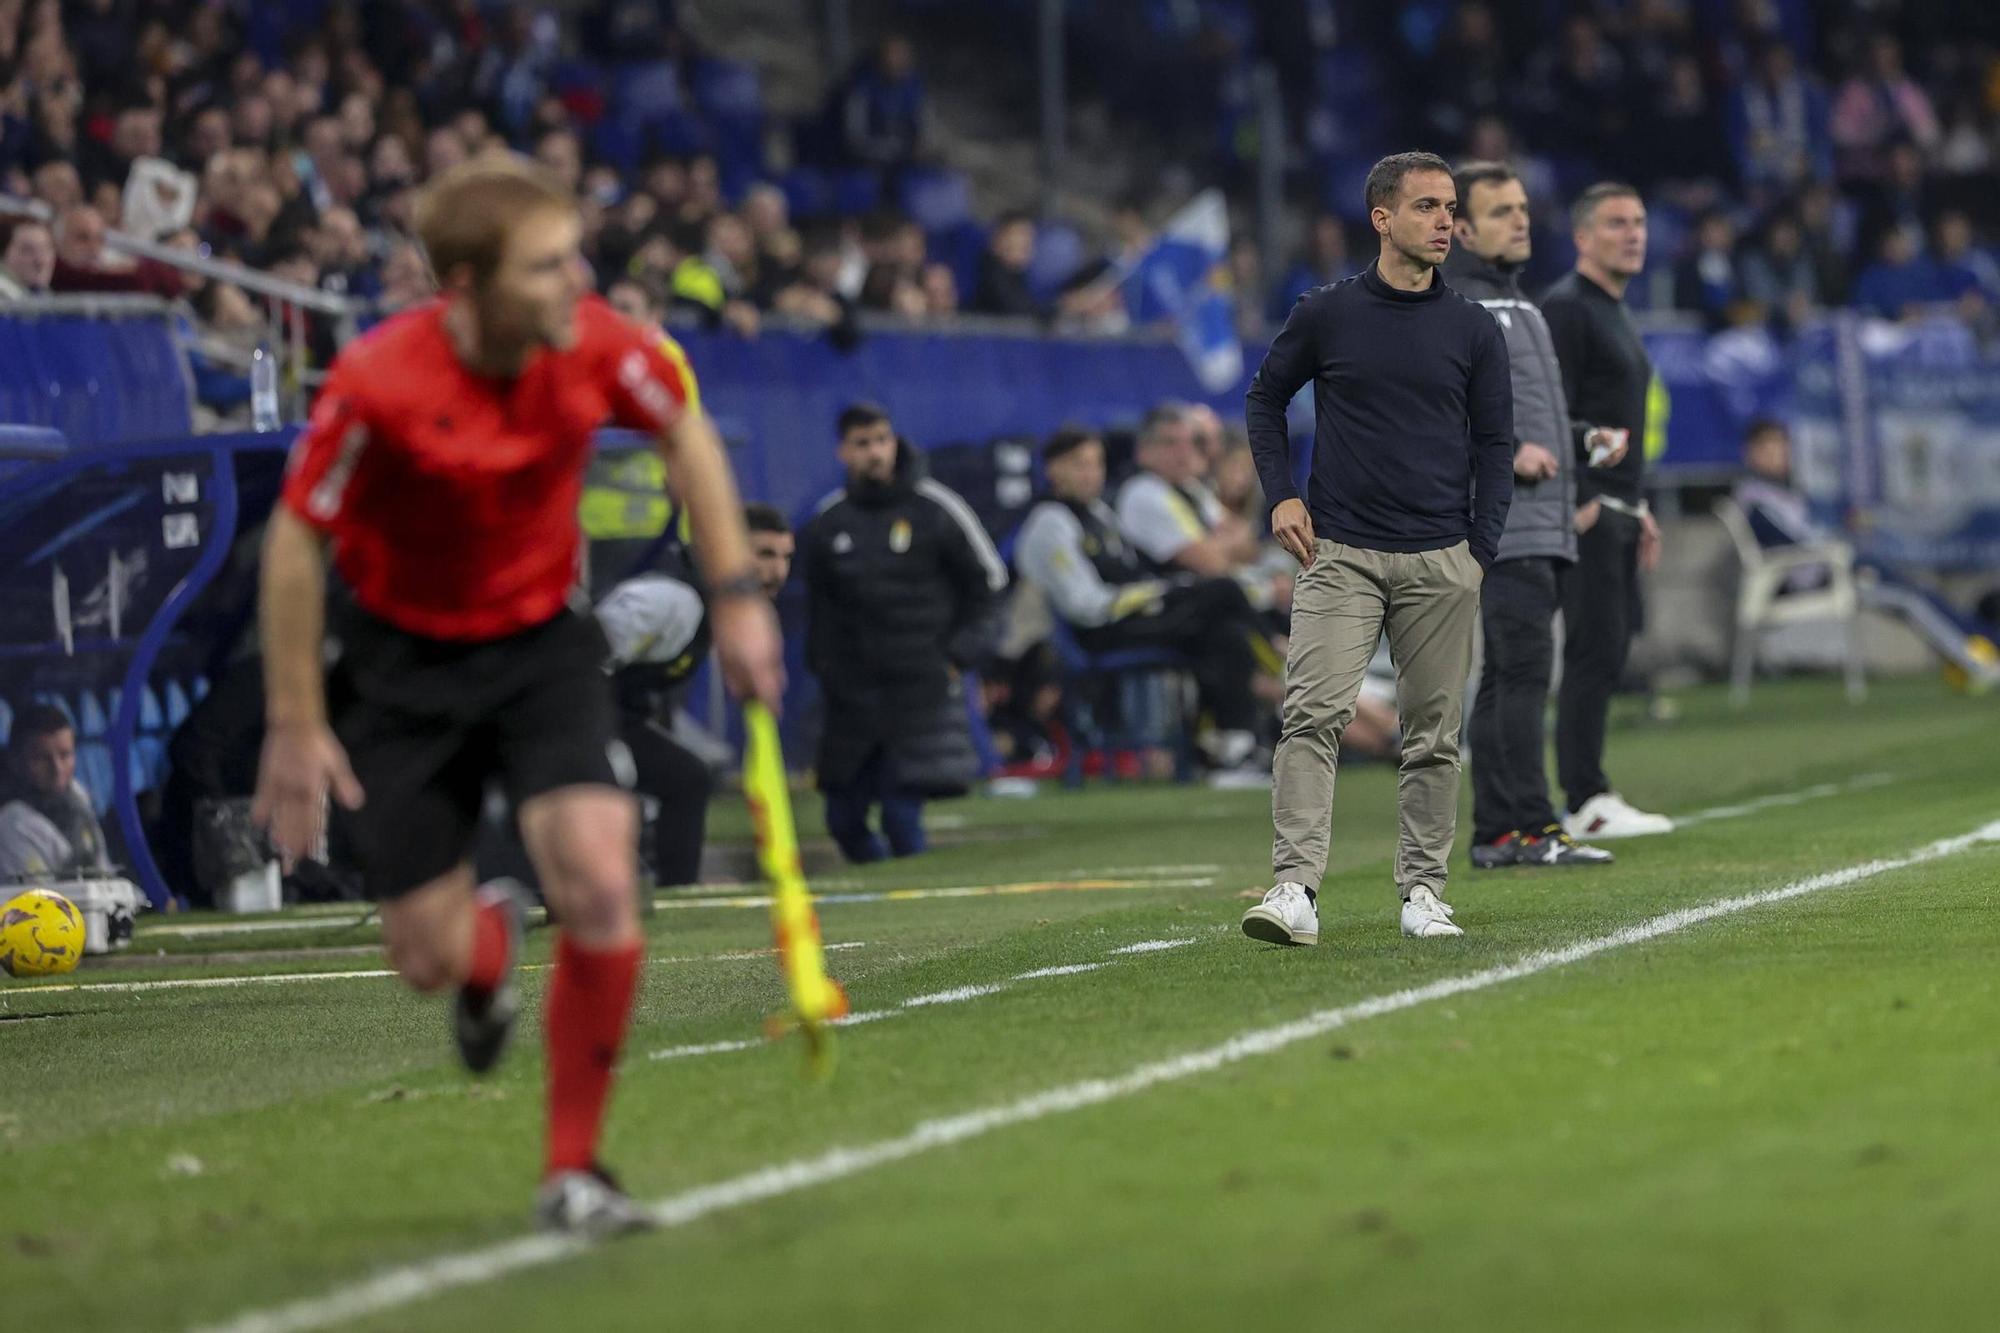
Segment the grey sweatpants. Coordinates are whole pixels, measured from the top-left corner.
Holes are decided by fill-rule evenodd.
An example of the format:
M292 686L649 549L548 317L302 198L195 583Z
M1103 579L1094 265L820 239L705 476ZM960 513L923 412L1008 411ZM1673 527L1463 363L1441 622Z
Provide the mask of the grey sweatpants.
M1298 576L1294 596L1282 731L1273 766L1274 878L1317 889L1325 870L1340 737L1352 718L1367 665L1385 628L1396 673L1402 740L1399 789L1400 827L1394 879L1402 898L1423 883L1442 894L1456 821L1462 711L1471 665L1483 573L1464 542L1444 550L1403 553L1380 552L1320 539L1314 563Z

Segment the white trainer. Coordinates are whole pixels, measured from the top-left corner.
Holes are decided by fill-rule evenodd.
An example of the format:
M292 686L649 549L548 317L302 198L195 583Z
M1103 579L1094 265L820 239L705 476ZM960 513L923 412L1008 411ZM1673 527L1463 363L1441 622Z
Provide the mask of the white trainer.
M1404 935L1415 938L1431 938L1463 935L1463 930L1452 922L1453 910L1449 904L1440 899L1428 885L1418 884L1412 890L1401 909L1401 930Z
M1581 808L1565 817L1564 829L1571 837L1580 841L1600 840L1644 836L1672 832L1675 826L1672 818L1636 809L1615 792L1605 792L1589 799Z
M1319 937L1316 904L1303 885L1288 881L1279 883L1267 892L1262 901L1245 912L1241 924L1244 935L1256 940L1283 945L1315 945Z

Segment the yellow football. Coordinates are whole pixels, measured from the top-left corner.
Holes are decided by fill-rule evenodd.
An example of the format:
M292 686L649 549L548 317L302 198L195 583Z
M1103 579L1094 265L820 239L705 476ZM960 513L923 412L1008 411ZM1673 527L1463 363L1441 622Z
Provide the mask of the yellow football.
M34 889L19 894L0 908L0 967L14 977L58 975L75 970L82 956L85 942L85 921L76 906L64 896L47 889Z

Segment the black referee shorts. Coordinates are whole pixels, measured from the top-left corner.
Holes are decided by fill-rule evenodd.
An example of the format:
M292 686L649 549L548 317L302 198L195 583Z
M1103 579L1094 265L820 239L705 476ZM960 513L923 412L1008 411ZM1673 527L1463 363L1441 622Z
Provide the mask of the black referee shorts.
M394 899L443 875L469 857L489 781L497 780L515 808L536 795L575 785L622 786L611 756L616 730L609 683L603 669L608 647L594 617L566 610L542 624L502 639L475 643L441 641L414 635L350 607L339 620L340 657L328 680L332 725L366 794L362 810L340 814L370 898Z

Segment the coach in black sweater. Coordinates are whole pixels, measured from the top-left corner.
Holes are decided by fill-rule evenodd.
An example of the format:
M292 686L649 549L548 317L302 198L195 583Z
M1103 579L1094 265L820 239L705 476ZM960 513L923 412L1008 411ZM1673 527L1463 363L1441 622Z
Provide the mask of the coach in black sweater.
M1278 336L1247 395L1247 423L1276 538L1299 560L1281 738L1274 764L1274 888L1243 918L1246 935L1279 943L1314 943L1317 938L1316 895L1326 861L1339 739L1351 718L1366 665L1385 629L1396 664L1403 742L1399 793L1401 833L1395 871L1405 934L1421 937L1461 934L1443 900L1447 857L1455 831L1461 719L1483 573L1497 552L1513 488L1512 376L1501 332L1490 312L1446 288L1435 271L1450 252L1456 193L1448 166L1434 155L1408 152L1376 163L1365 188L1381 252L1368 271L1304 295ZM1316 438L1306 501L1295 492L1285 418L1287 403L1309 379L1315 384Z

